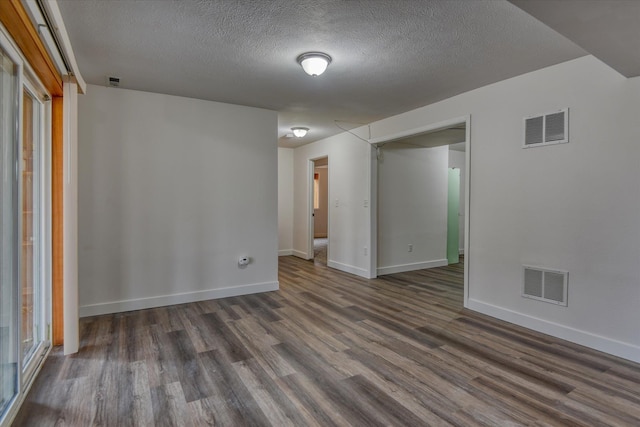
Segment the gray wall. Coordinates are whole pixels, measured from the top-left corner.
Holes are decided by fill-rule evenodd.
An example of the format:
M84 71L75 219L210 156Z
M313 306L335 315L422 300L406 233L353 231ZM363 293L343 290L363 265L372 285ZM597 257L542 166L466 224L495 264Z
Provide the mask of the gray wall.
M81 315L119 311L268 290L277 288L277 114L271 111L143 92L91 86L79 102L79 294ZM249 255L253 261L245 268L239 268L237 262L239 255Z

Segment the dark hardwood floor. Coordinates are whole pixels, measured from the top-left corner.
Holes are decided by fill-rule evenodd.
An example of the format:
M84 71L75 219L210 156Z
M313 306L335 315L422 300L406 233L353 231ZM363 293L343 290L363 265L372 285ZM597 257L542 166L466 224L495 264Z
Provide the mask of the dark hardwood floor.
M90 318L81 320L81 351L65 358L57 348L48 358L14 425L25 426L208 426L303 426L540 425L640 425L640 365L467 311L462 308L462 270L460 265L388 276L368 281L289 256L280 258L280 291Z

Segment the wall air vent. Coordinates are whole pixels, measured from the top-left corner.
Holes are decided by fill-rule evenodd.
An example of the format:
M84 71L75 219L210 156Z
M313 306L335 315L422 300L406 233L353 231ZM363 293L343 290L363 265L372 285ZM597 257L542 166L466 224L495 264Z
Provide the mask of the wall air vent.
M523 268L523 292L521 296L564 306L567 306L568 284L568 272L529 266L525 265Z
M548 145L564 143L569 142L568 133L568 109L565 109L546 114L527 117L524 120L524 139L523 148L527 148Z
M119 87L120 85L120 78L112 76L107 76L106 78L107 82L106 82L108 87Z

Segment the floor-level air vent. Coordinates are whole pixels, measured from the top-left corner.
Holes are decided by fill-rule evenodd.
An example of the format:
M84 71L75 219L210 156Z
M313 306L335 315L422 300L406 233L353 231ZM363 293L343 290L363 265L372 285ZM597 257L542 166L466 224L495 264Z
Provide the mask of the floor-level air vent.
M552 270L537 267L527 266L523 266L524 277L523 284L523 296L525 297L560 305L567 306L567 298L568 272L564 271Z
M120 78L112 76L107 76L106 81L107 79L107 86L110 87L119 87L120 85Z
M568 133L568 109L564 109L555 112L528 117L524 118L524 137L523 148L527 148L546 145L565 143L569 142Z

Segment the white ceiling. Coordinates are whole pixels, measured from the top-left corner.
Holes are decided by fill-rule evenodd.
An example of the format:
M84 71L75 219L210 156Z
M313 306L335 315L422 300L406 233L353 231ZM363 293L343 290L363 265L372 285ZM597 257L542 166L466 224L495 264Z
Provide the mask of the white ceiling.
M585 55L585 50L506 0L349 0L263 0L259 1L217 0L149 1L57 0L82 74L87 83L105 85L105 75L121 77L121 87L270 109L279 112L279 146L294 147L339 133L335 120L343 121L342 126L353 127L423 106L484 85ZM319 77L308 77L296 63L296 56L307 51L324 51L334 58L326 73ZM292 126L306 126L312 129L305 138L285 138Z

